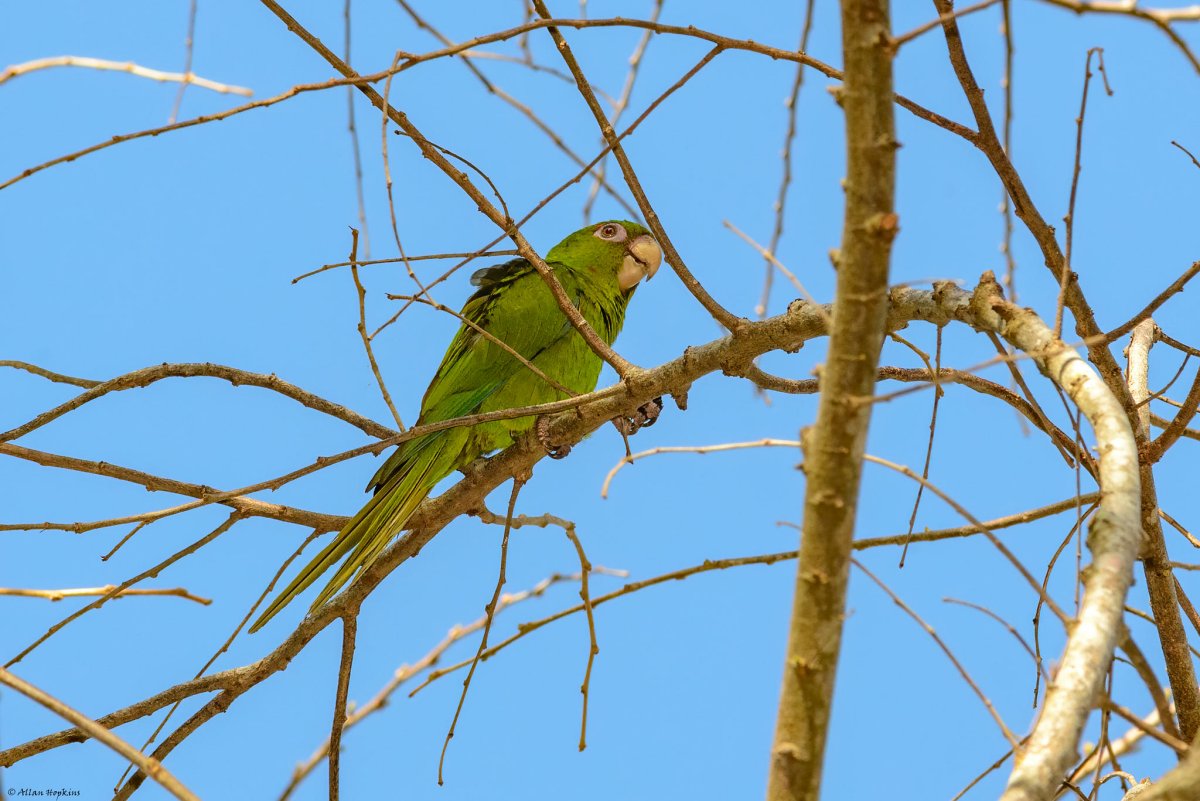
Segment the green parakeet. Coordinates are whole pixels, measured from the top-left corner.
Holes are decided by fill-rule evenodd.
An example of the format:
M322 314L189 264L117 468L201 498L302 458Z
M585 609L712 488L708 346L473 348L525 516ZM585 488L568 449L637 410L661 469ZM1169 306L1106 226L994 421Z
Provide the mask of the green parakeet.
M566 318L542 277L522 258L477 271L470 282L478 288L460 312L471 323L460 326L425 394L417 426L468 415L554 401L563 398L562 393L477 329L503 342L563 387L580 394L594 390L603 364ZM374 496L274 600L249 631L255 632L319 577L345 558L309 610L322 606L382 552L440 480L483 454L506 447L535 424L532 416L441 430L403 442L368 482ZM588 226L566 237L545 258L567 295L599 336L611 345L622 328L627 304L641 280L653 276L661 263L661 248L644 226L628 221L609 221Z

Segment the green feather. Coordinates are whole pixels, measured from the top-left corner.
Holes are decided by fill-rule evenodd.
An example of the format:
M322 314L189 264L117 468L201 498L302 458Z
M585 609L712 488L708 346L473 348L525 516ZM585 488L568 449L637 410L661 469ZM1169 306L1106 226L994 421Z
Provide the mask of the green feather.
M417 426L474 414L548 402L564 398L563 393L474 327L482 329L520 354L558 384L579 395L595 389L602 363L566 318L541 276L522 258L477 271L471 280L478 288L460 313L474 324L460 326L424 396ZM327 571L342 562L311 606L310 612L324 604L376 559L405 526L416 509L444 477L489 452L508 446L535 423L533 416L442 430L402 443L375 474L367 487L376 493L319 554L280 593L249 630L255 632ZM642 226L625 220L590 225L566 238L548 253L546 260L576 308L606 343L613 343L622 326L627 303L635 287L622 292L617 277L632 241L649 233ZM614 226L623 230L618 242L601 238Z

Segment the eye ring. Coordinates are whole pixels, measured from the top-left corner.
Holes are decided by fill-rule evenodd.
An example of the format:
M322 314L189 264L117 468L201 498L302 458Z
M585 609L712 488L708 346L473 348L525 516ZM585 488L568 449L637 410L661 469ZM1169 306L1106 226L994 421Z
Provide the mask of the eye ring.
M594 234L596 237L606 241L622 242L627 238L628 234L623 226L614 222L610 222L601 225L595 229Z

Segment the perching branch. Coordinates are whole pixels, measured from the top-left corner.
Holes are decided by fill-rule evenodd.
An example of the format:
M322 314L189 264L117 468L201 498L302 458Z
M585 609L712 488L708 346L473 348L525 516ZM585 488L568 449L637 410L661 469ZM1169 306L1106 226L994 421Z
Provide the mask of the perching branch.
M386 576L418 552L453 519L481 508L485 497L503 482L529 469L546 455L535 437L526 437L495 457L468 469L464 478L440 496L426 500L411 521L412 530L395 541L357 580L327 605L305 619L270 653L252 664L182 683L97 720L110 729L154 713L184 698L215 692L219 694L171 735L154 754L160 760L201 725L236 702L239 697L284 668L323 629L365 599ZM785 314L745 325L736 337L729 336L689 349L678 358L643 373L634 388L613 388L545 407L567 409L550 417L548 432L556 442L575 442L622 414L628 415L652 398L683 391L702 376L727 369L740 370L762 354L774 350L792 351L808 340L825 334L826 309L819 313L809 304L793 303ZM1125 557L1119 546L1136 542L1137 525L1127 533L1123 508L1130 503L1128 484L1117 480L1114 464L1125 457L1125 447L1111 435L1117 424L1101 414L1094 421L1102 443L1114 442L1114 447L1101 451L1101 483L1106 497L1092 529L1095 566L1080 621L1072 635L1060 674L1035 738L1055 709L1053 720L1086 708L1074 679L1081 671L1080 658L1102 666L1103 645L1100 598L1122 605L1124 585L1120 576ZM956 321L979 327L1001 327L1000 317L990 304L1008 312L986 281L973 296L949 284L939 285L934 292L903 288L890 292L889 329L918 320L941 326ZM1048 331L1029 311L1017 310L1003 331L1018 347L1029 346L1040 355L1039 364L1052 376L1062 376L1072 397L1088 410L1104 403L1094 396L1101 391L1081 360L1068 350L1056 351L1036 333ZM6 766L47 750L88 738L72 728L0 751L0 766Z

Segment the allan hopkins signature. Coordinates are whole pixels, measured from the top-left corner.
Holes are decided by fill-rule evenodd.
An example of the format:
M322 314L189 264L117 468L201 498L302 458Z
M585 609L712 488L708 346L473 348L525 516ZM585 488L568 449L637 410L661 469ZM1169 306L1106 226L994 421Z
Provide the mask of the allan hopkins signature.
M28 797L59 798L78 797L82 794L78 789L58 788L49 788L43 789L28 787L17 788L11 786L7 791L8 797Z

